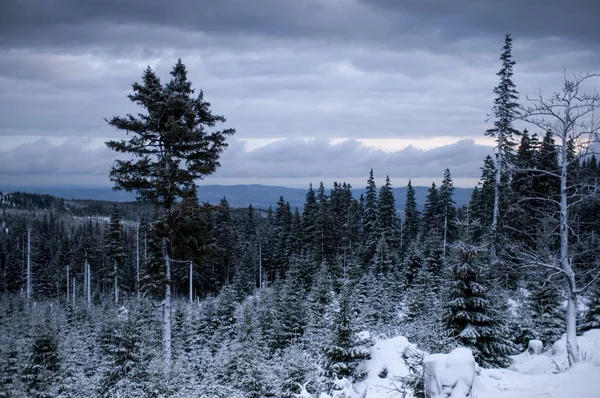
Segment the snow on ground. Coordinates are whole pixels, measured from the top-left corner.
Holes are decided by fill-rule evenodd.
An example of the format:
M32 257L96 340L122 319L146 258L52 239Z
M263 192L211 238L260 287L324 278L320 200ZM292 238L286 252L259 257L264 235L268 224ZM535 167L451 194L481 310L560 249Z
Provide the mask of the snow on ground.
M399 385L398 378L408 375L408 370L402 358L402 351L409 345L415 348L417 347L409 342L405 336L398 336L389 339L377 340L371 351L371 359L367 361L366 365L369 372L367 376L362 382L357 385L359 391L367 390L366 397L373 398L390 398L403 397L395 388ZM387 371L387 375L384 379L380 376L385 368Z
M532 355L527 352L514 356L514 363L510 369L482 369L475 379L471 398L600 398L600 328L586 332L583 336L578 336L578 342L583 361L567 371L567 360L564 335L548 352L541 355ZM364 380L353 386L347 385L333 396L345 397L388 398L399 398L403 396L397 389L399 383L397 378L408 375L408 370L402 359L402 352L408 345L417 348L404 337L400 336L394 338L377 340L371 351L371 359L365 362L369 374ZM383 369L387 369L387 377L380 377Z
M578 336L578 342L583 361L565 372L568 364L565 345L565 335L553 345L553 349L541 355L531 355L526 352L513 357L515 361L510 369L483 369L480 375L476 378L472 394L474 398L566 398L600 398L600 329L587 331L583 336Z

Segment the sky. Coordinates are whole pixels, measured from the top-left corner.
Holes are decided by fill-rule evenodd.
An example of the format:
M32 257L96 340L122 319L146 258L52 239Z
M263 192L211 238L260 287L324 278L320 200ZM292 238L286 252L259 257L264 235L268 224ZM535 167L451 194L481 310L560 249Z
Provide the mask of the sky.
M214 113L226 116L227 122L220 127L237 129L216 173L202 182L214 184L257 184L307 187L309 183L346 181L355 186L363 186L372 167L379 183L389 174L394 186L405 186L410 177L417 186L441 180L445 167L450 169L456 186L474 187L485 155L492 154L493 141L483 135L492 122L486 120L493 104L500 55L506 32L513 36L514 79L523 104L535 92L551 93L559 88L564 73L597 71L600 64L600 2L593 0L223 0L1 0L0 5L0 186L111 186L108 174L115 156L103 143L110 139L123 138L125 134L110 127L104 119L142 111L127 99L132 83L137 82L148 65L165 81L178 58L186 64L194 89L202 90Z

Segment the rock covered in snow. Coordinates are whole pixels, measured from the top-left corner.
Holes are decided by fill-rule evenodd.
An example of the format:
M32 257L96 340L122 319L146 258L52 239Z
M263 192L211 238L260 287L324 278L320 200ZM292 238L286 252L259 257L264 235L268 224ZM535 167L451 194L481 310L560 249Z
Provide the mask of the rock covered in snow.
M475 375L476 367L475 360L470 349L462 347L460 347L447 354L432 354L425 357L424 362L424 386L426 398L466 398L470 393Z
M529 354L534 355L539 355L543 353L543 342L539 340L535 339L529 341L527 350Z

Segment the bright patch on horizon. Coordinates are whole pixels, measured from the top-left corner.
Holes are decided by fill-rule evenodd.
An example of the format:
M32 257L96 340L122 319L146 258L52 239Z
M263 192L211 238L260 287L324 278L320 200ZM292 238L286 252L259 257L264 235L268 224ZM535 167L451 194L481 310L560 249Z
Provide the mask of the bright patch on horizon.
M419 138L406 139L400 138L375 138L357 139L357 141L361 143L362 146L379 150L389 153L397 152L410 147L421 150L429 150L444 146L451 145L465 139L471 139L477 145L493 147L494 145L494 140L487 137L457 137L439 136L441 137ZM346 140L339 142L338 143L344 142Z

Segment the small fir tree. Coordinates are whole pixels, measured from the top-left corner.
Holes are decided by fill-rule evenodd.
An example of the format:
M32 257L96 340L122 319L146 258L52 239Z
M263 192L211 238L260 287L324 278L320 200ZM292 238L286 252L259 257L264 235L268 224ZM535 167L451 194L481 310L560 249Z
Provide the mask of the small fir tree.
M456 259L451 269L452 277L446 322L449 332L460 344L472 349L476 359L481 366L488 367L505 367L511 364L510 355L516 354L516 350L512 343L503 336L508 336L502 313L495 308L491 300L482 262L483 249L460 241L456 246Z

